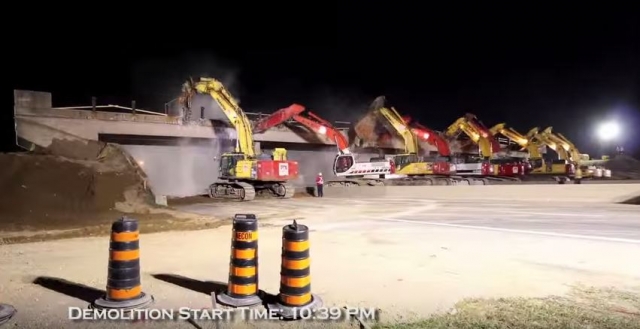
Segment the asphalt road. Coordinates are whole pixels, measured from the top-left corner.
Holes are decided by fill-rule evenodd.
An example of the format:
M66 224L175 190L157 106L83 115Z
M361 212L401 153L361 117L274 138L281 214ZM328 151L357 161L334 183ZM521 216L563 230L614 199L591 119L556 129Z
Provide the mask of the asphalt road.
M181 209L206 215L218 215L231 216L240 209L271 218L296 216L328 225L355 225L364 221L371 224L380 225L384 223L402 223L413 226L415 230L426 229L431 226L510 232L516 234L533 234L583 239L590 239L634 243L640 244L640 206L632 205L581 203L568 204L516 201L473 201L427 200L408 196L404 198L365 198L351 197L347 199L341 198L306 198L290 200L258 200L245 204L239 209L237 203L201 204L180 207Z
M564 205L539 203L482 201L463 202L455 201L438 201L435 207L427 212L395 216L381 220L400 222L420 226L443 226L509 232L521 234L536 234L574 238L604 240L636 243L640 243L640 206L626 205L608 205L586 204Z

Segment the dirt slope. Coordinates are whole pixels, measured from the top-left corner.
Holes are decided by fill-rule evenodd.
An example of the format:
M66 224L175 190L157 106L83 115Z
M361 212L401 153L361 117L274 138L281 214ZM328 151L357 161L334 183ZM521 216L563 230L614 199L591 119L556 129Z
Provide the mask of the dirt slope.
M606 161L605 168L612 170L612 178L623 179L640 179L640 161L630 156L626 155L619 155L614 158L607 162Z
M74 225L79 222L90 224L101 221L103 217L114 219L121 214L116 209L116 204L130 201L125 196L134 197L135 202L147 203L153 198L145 189L144 177L117 147L98 143L67 142L56 140L49 149L36 153L22 153L0 154L0 189L3 194L0 200L0 220L4 230L17 230L42 226L49 228L62 228Z

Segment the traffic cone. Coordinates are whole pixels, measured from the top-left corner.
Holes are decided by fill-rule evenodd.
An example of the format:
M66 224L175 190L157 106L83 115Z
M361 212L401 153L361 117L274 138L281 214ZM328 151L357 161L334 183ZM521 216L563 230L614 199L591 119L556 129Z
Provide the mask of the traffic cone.
M280 316L285 319L300 318L303 312L312 312L323 304L322 300L318 296L311 293L310 266L309 237L309 231L307 225L299 225L294 219L293 224L283 226L282 249L281 278L278 299L276 303L268 305L268 308Z
M98 309L140 309L145 308L154 302L153 296L145 294L142 290L140 276L139 229L138 220L124 217L112 223L107 283L105 295L94 302L91 307Z
M232 240L228 286L226 293L219 294L217 297L218 302L226 306L239 307L251 306L263 303L258 295L258 225L256 216L252 214L236 214L233 219Z
M0 325L1 325L9 321L17 312L17 311L12 305L4 304L0 304Z

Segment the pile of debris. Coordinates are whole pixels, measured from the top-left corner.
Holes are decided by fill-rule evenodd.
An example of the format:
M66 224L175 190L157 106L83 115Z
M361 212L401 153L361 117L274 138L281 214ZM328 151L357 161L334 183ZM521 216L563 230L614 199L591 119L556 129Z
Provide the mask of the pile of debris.
M56 140L47 149L26 153L0 154L0 185L3 195L0 199L0 223L10 230L40 227L61 228L82 223L89 225L103 223L117 219L124 211L143 212L152 206L153 197L147 187L145 174L131 157L117 146L93 141L71 140Z
M604 166L612 171L612 178L617 179L640 179L640 161L630 156L626 155L619 155L614 158L606 162Z

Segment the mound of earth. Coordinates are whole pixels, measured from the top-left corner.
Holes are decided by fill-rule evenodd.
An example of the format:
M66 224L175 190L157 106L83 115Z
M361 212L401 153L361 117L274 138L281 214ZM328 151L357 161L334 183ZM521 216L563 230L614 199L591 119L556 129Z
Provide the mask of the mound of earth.
M614 158L606 162L605 165L606 168L611 170L613 178L624 179L640 179L640 161L630 156L626 155L619 155Z
M78 223L95 224L117 219L122 213L119 208L126 208L135 212L152 206L153 197L146 187L146 177L134 161L117 146L97 142L81 141L54 140L50 147L37 153L22 153L0 154L0 189L3 195L0 199L0 222L5 230L22 230L30 228L61 228L77 226Z

